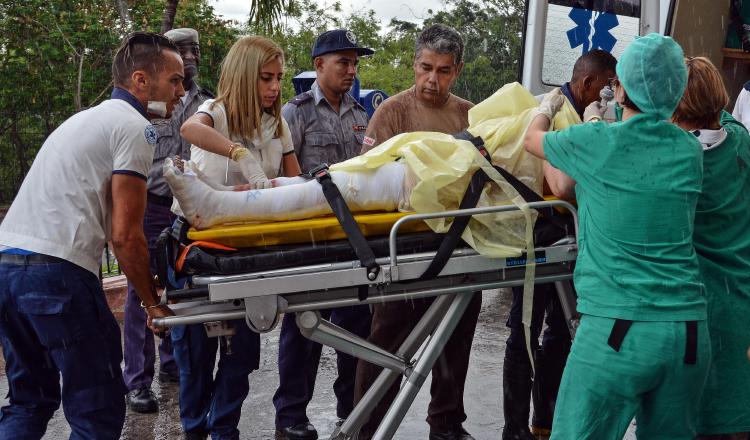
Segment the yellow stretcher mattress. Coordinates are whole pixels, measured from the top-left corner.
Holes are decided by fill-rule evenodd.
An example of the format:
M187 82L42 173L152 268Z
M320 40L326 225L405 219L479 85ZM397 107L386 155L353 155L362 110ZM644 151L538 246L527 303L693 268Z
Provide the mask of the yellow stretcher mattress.
M279 222L225 225L202 230L190 229L188 233L188 238L195 241L209 241L236 248L258 247L283 244L312 243L329 240L345 239L346 235L338 221L334 216L327 216L310 219ZM388 235L394 222L412 212L381 212L373 213L354 214L354 218L365 236ZM407 223L398 230L403 233L412 232L426 231L430 228L422 221Z

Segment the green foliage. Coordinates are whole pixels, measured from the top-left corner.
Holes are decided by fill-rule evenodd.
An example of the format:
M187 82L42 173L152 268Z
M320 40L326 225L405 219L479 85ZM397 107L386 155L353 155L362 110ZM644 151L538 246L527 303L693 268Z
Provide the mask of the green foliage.
M161 0L146 0L134 2L130 11L131 23L122 22L112 1L101 2L88 0L0 0L0 72L0 148L0 202L11 202L36 153L46 137L62 122L76 112L95 105L108 97L111 90L111 60L122 38L130 30L159 31L164 5ZM202 45L201 84L214 91L221 60L236 36L238 30L214 16L213 9L206 0L182 0L174 25L193 27L203 34Z

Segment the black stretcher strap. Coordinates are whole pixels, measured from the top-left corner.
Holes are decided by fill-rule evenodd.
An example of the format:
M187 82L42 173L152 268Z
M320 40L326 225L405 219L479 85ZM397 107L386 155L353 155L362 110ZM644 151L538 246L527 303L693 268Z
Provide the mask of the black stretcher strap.
M544 198L502 167L492 165L501 175L519 194L527 203L544 201ZM491 157L489 153L486 149L482 138L471 134L467 131L462 132L454 135L457 139L468 140L477 148L482 156L491 164ZM560 217L557 211L551 207L535 209L550 220L549 221L563 230L567 230L567 224Z
M309 174L317 180L321 186L324 194L332 210L342 227L354 251L361 263L367 270L369 280L374 281L379 273L380 268L376 261L375 255L361 231L339 190L332 180L326 163L312 169ZM368 285L363 285L359 287L359 300L367 299Z
M697 360L697 340L698 336L697 325L697 321L686 321L686 343L684 357L684 363L690 365L696 364ZM633 323L631 320L616 319L608 339L608 345L612 347L615 351L619 352L623 341Z
M462 216L454 219L441 245L432 261L419 280L426 280L436 277L447 263L470 220L471 216ZM468 188L460 204L459 209L470 209L476 207L484 187L491 180L481 168L473 174ZM544 201L544 199L521 181L501 167L492 165L519 194L526 203ZM455 138L471 142L479 151L482 156L491 164L491 157L486 149L482 138L471 134L467 130L453 135ZM550 207L537 209L541 213L553 224L563 230L567 230L567 226L554 209Z
M430 264L423 274L419 277L419 281L432 279L437 276L447 263L458 243L462 234L472 217L469 216L455 217L450 227ZM459 206L459 209L468 209L476 207L484 186L490 179L482 169L478 169L473 175L468 188Z

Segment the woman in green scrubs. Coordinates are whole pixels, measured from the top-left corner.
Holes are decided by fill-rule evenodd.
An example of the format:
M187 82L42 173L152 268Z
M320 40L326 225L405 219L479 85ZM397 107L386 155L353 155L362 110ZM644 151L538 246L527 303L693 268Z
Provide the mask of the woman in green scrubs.
M696 137L703 147L703 185L697 206L693 239L706 292L708 311L708 323L712 352L712 360L698 414L698 430L701 440L745 440L750 429L750 365L745 357L745 351L750 343L750 332L747 325L750 314L750 207L750 137L745 127L724 111L729 99L720 73L707 58L688 58L688 83L686 91L673 116L673 121Z
M637 420L637 439L692 439L697 435L695 420L710 358L706 306L697 258L692 241L694 216L702 181L702 149L696 138L668 121L685 90L687 73L681 48L670 38L652 33L629 44L618 63L614 98L624 107L621 123L592 122L549 133L551 119L559 108L559 93L547 94L527 132L524 145L529 152L548 161L544 169L552 190L562 192L574 185L580 214L579 254L574 277L581 320L563 376L555 412L552 440L621 439L634 416Z

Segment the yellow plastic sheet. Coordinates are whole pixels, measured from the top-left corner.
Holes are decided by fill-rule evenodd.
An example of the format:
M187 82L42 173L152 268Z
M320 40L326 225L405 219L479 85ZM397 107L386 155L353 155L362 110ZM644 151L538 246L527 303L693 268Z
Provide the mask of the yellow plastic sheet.
M513 203L519 207L520 211L473 216L462 237L465 241L481 254L492 257L519 256L521 249L530 247L531 230L536 214L528 209L516 190L487 162L470 142L458 140L448 134L428 132L401 133L363 155L332 166L331 170L362 171L375 168L397 159L403 160L418 181L409 198L410 208L419 213L437 212L458 209L472 175L481 167L495 183L486 185L478 203L479 207ZM469 132L484 139L486 148L492 156L493 164L501 166L540 194L543 180L542 162L525 151L523 141L526 129L537 112L538 101L517 82L506 85L489 98L472 108L469 113ZM570 104L566 103L553 122L554 128L564 128L575 123L580 123L580 119ZM452 219L427 220L430 229L440 233L448 231Z

